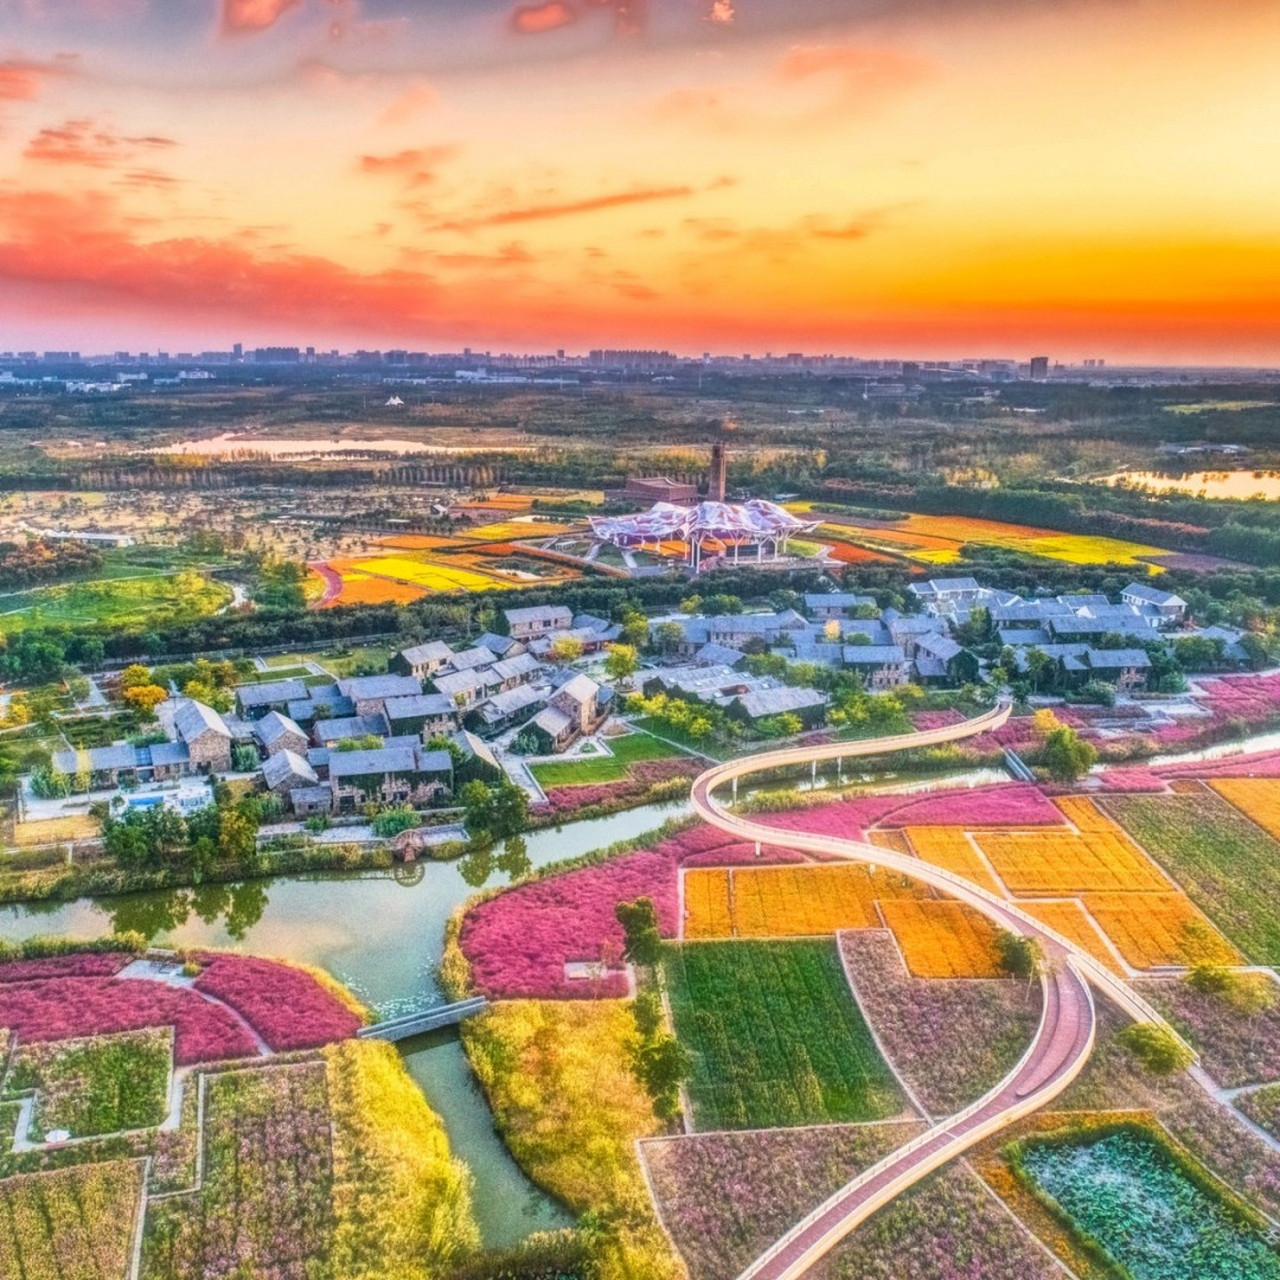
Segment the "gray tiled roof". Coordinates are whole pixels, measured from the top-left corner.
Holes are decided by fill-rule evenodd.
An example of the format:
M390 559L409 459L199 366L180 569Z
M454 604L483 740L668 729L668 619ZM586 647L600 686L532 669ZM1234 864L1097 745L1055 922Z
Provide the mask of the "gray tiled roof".
M453 653L452 647L443 641L436 640L409 647L401 651L401 657L411 665L417 665L445 660L451 657Z
M297 787L315 786L318 780L315 771L306 759L291 750L287 749L263 761L262 769L263 775L269 789L275 790L292 781L296 786L290 786L288 790L293 790Z
M825 705L826 697L815 689L800 687L783 686L779 688L754 690L739 696L738 701L749 716L753 719L790 712L815 706Z
M282 737L292 735L306 739L307 735L295 721L273 709L257 723L257 731L263 744L268 746Z
M338 682L338 689L355 702L409 696L422 692L420 682L413 676L383 674L373 676L351 677Z
M206 705L193 699L185 699L178 707L174 716L174 723L176 731L183 740L189 742L209 731L230 740L231 733L218 713Z
M539 621L560 622L567 627L572 619L572 611L565 606L543 605L504 610L504 615L509 625L518 625L523 623Z
M389 727L384 716L378 715L357 716L320 720L314 725L313 734L319 742L326 742L361 737L371 734L382 736L387 733Z
M236 695L243 707L247 708L275 704L284 704L290 701L308 697L308 688L304 681L296 679L287 679L239 686L236 691Z
M900 645L843 645L842 654L845 664L851 666L879 666L903 664L906 660L905 653Z
M452 700L440 693L420 694L414 696L390 699L383 705L387 718L391 721L420 717L436 717L456 714L456 707Z

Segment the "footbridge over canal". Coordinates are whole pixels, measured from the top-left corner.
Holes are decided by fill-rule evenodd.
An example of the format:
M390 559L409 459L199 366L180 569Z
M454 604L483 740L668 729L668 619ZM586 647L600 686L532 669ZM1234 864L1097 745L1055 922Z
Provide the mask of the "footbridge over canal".
M474 996L451 1004L440 1006L390 1019L361 1028L356 1034L361 1038L399 1041L447 1026L455 1025L465 1019L481 1012L488 1007L489 1001L485 996Z

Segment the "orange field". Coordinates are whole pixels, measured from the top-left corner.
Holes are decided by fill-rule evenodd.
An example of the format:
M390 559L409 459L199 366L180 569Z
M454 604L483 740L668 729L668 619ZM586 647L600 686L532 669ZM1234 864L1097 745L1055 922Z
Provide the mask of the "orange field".
M1007 887L1015 894L1057 896L1091 892L1124 891L1166 892L1171 885L1146 856L1117 829L1076 833L1052 831L980 831L973 836Z
M918 896L927 891L888 873L854 865L806 865L733 869L725 880L722 872L698 868L685 873L685 937L779 937L824 935L848 928L880 928L875 901Z
M1100 811L1092 799L1086 796L1064 796L1055 798L1054 803L1063 813L1066 818L1082 832L1122 832L1118 825Z
M1220 795L1275 838L1280 839L1280 788L1275 779L1261 778L1219 778L1210 780L1210 784Z
M1128 963L1136 968L1148 968L1159 965L1240 964L1243 958L1180 891L1150 893L1102 893L1086 895L1083 902Z
M733 930L730 903L730 874L729 870L709 869L688 872L684 877L685 907L686 916L684 934L685 939L723 938L732 936Z
M842 564L883 563L893 563L893 558L878 552L843 541L828 543L828 555L830 559Z
M940 868L957 873L992 892L1003 895L1003 891L991 875L963 828L947 826L906 827L905 832L912 850L920 859Z
M426 593L424 588L383 578L344 572L342 590L332 605L367 604L407 604L422 598Z
M1078 899L1063 899L1047 901L1026 901L1019 904L1023 910L1087 952L1113 972L1122 977L1124 972L1086 915Z
M894 830L874 830L867 833L868 842L880 848L907 856L911 856L912 850L904 831Z
M885 923L895 934L909 970L914 976L924 978L974 978L1000 976L995 945L996 930L992 924L970 907L954 901L885 900L879 904Z

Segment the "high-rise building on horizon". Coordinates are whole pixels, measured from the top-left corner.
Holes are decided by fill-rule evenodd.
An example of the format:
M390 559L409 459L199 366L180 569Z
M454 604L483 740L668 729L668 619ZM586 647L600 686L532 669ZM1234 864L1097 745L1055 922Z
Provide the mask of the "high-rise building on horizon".
M1030 361L1030 378L1033 380L1045 380L1048 378L1049 366L1049 357L1045 356L1033 356Z

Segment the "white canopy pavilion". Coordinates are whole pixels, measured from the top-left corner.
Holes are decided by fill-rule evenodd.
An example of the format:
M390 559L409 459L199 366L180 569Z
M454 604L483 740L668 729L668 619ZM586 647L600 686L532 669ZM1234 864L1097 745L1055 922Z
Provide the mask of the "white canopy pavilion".
M678 542L684 545L684 560L696 572L710 563L706 553L709 547L715 559L723 556L727 562L739 564L741 550L754 548L756 563L785 557L789 538L816 530L818 521L803 521L773 502L757 499L741 504L706 501L691 507L662 502L639 514L617 517L589 517L593 535L600 542L632 549L652 549L661 554L662 543Z

